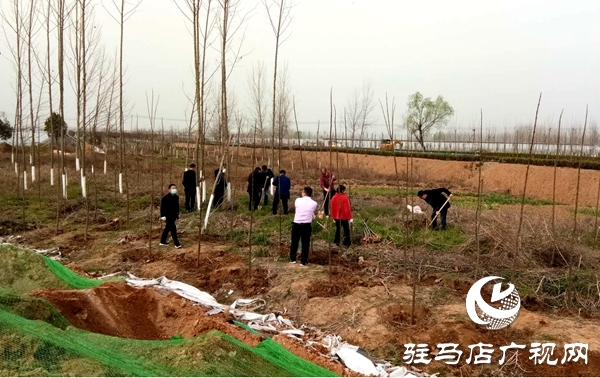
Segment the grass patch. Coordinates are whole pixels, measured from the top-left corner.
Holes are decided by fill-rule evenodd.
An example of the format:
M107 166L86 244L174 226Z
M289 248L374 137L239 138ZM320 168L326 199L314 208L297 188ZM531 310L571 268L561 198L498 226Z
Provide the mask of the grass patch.
M492 193L490 194L484 194L482 197L482 208L487 209L495 209L501 205L510 205L521 204L522 198L506 194ZM474 209L477 207L478 199L477 194L473 193L456 193L453 197L451 201L453 205ZM552 201L537 199L525 197L525 205L538 206L553 205Z
M432 250L439 251L449 251L461 245L463 245L466 241L466 235L457 227L450 226L444 231L428 231L424 230L423 232L428 232L425 238L425 242L428 248Z
M596 208L590 207L582 207L578 209L578 213L584 215L585 215L593 217L600 216L600 210L596 212Z
M383 196L398 197L402 197L407 195L407 189L400 186L400 192L397 187L388 186L382 187L376 186L371 187L362 187L350 188L351 190L348 195L366 195Z

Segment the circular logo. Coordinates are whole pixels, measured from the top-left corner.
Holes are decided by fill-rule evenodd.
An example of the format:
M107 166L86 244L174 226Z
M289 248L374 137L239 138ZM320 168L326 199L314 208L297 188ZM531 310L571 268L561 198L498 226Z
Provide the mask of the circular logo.
M489 304L484 300L481 293L483 286L492 281L497 280L504 280L504 278L495 276L490 276L478 280L470 289L467 295L466 302L467 313L471 320L477 324L484 326L488 329L493 330L498 330L508 326L513 322L517 315L521 305L520 297L515 286L509 282L508 288L502 291L502 282L494 284L491 297L491 304ZM495 306L490 305L496 304Z

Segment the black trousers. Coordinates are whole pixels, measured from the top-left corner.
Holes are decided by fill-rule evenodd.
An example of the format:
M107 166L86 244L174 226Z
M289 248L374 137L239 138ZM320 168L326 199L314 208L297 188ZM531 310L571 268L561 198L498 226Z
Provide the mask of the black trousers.
M213 200L213 208L216 208L222 204L224 200L224 189L222 188L217 187L215 190L215 194Z
M310 242L312 231L312 223L304 223L300 224L296 223L292 223L291 245L290 252L290 261L296 261L297 257L297 252L299 247L299 243L302 242L301 259L301 263L305 266L308 262L308 258L310 247Z
M347 220L336 220L335 222L336 226L336 230L335 234L334 243L338 246L340 245L341 233L341 229L342 227L344 232L343 245L347 247L351 246L350 232L349 221Z
M258 206L260 205L261 197L262 193L260 192L256 193L249 193L250 200L249 203L249 211L258 210Z
M264 190L264 201L263 205L266 206L268 206L268 202L269 194L270 187L266 187Z
M194 209L196 197L196 190L195 186L192 190L192 188L185 188L185 209L188 211L193 211Z
M280 200L281 200L284 213L284 215L288 215L288 206L289 196L281 196L281 197L277 194L275 194L273 198L273 204L272 211L273 215L277 215L278 211L278 208Z
M175 246L179 246L180 244L177 235L177 230L175 222L175 219L168 219L167 217L165 228L162 234L161 239L161 243L166 244L167 244L167 238L169 233L171 233Z
M329 216L329 212L330 196L329 192L323 190L323 194L325 202L324 203L324 212L325 216Z
M439 211L434 209L434 210L431 217L433 221L431 225L432 229L438 229L437 223L437 219L441 219L441 229L444 230L447 228L447 215L448 207L446 207L440 211L440 213L435 220L433 220L436 216L436 212Z

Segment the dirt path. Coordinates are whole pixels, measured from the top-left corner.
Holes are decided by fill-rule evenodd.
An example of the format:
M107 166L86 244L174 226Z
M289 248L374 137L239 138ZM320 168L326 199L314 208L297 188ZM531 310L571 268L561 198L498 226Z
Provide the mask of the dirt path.
M429 187L446 186L463 188L473 191L477 189L477 172L476 163L472 162L448 161L414 158L414 178L420 185ZM339 176L342 181L350 177L361 182L382 183L395 184L395 166L393 157L356 154L333 153L333 171L341 171ZM484 192L509 193L517 196L522 194L526 165L486 162L483 167ZM318 166L329 167L329 152L303 152L303 159L309 166L308 170L303 171L300 166L300 151L283 151L281 165L287 172L294 182L318 185ZM538 199L552 200L553 167L530 166L527 196ZM565 204L574 204L575 200L577 177L577 168L557 168L556 200ZM595 206L600 173L592 170L581 170L579 204L586 206ZM397 158L400 179L404 179L406 172L406 158ZM249 157L252 149L247 149L246 153ZM295 168L291 170L292 160ZM303 177L303 172L310 177Z

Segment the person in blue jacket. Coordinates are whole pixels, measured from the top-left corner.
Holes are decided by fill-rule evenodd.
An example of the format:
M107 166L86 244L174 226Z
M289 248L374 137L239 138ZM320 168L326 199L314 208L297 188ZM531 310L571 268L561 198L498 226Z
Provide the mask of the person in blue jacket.
M274 194L272 211L273 215L277 215L279 203L281 199L284 215L288 215L288 202L290 198L291 180L286 175L286 170L280 170L280 175L273 180Z

